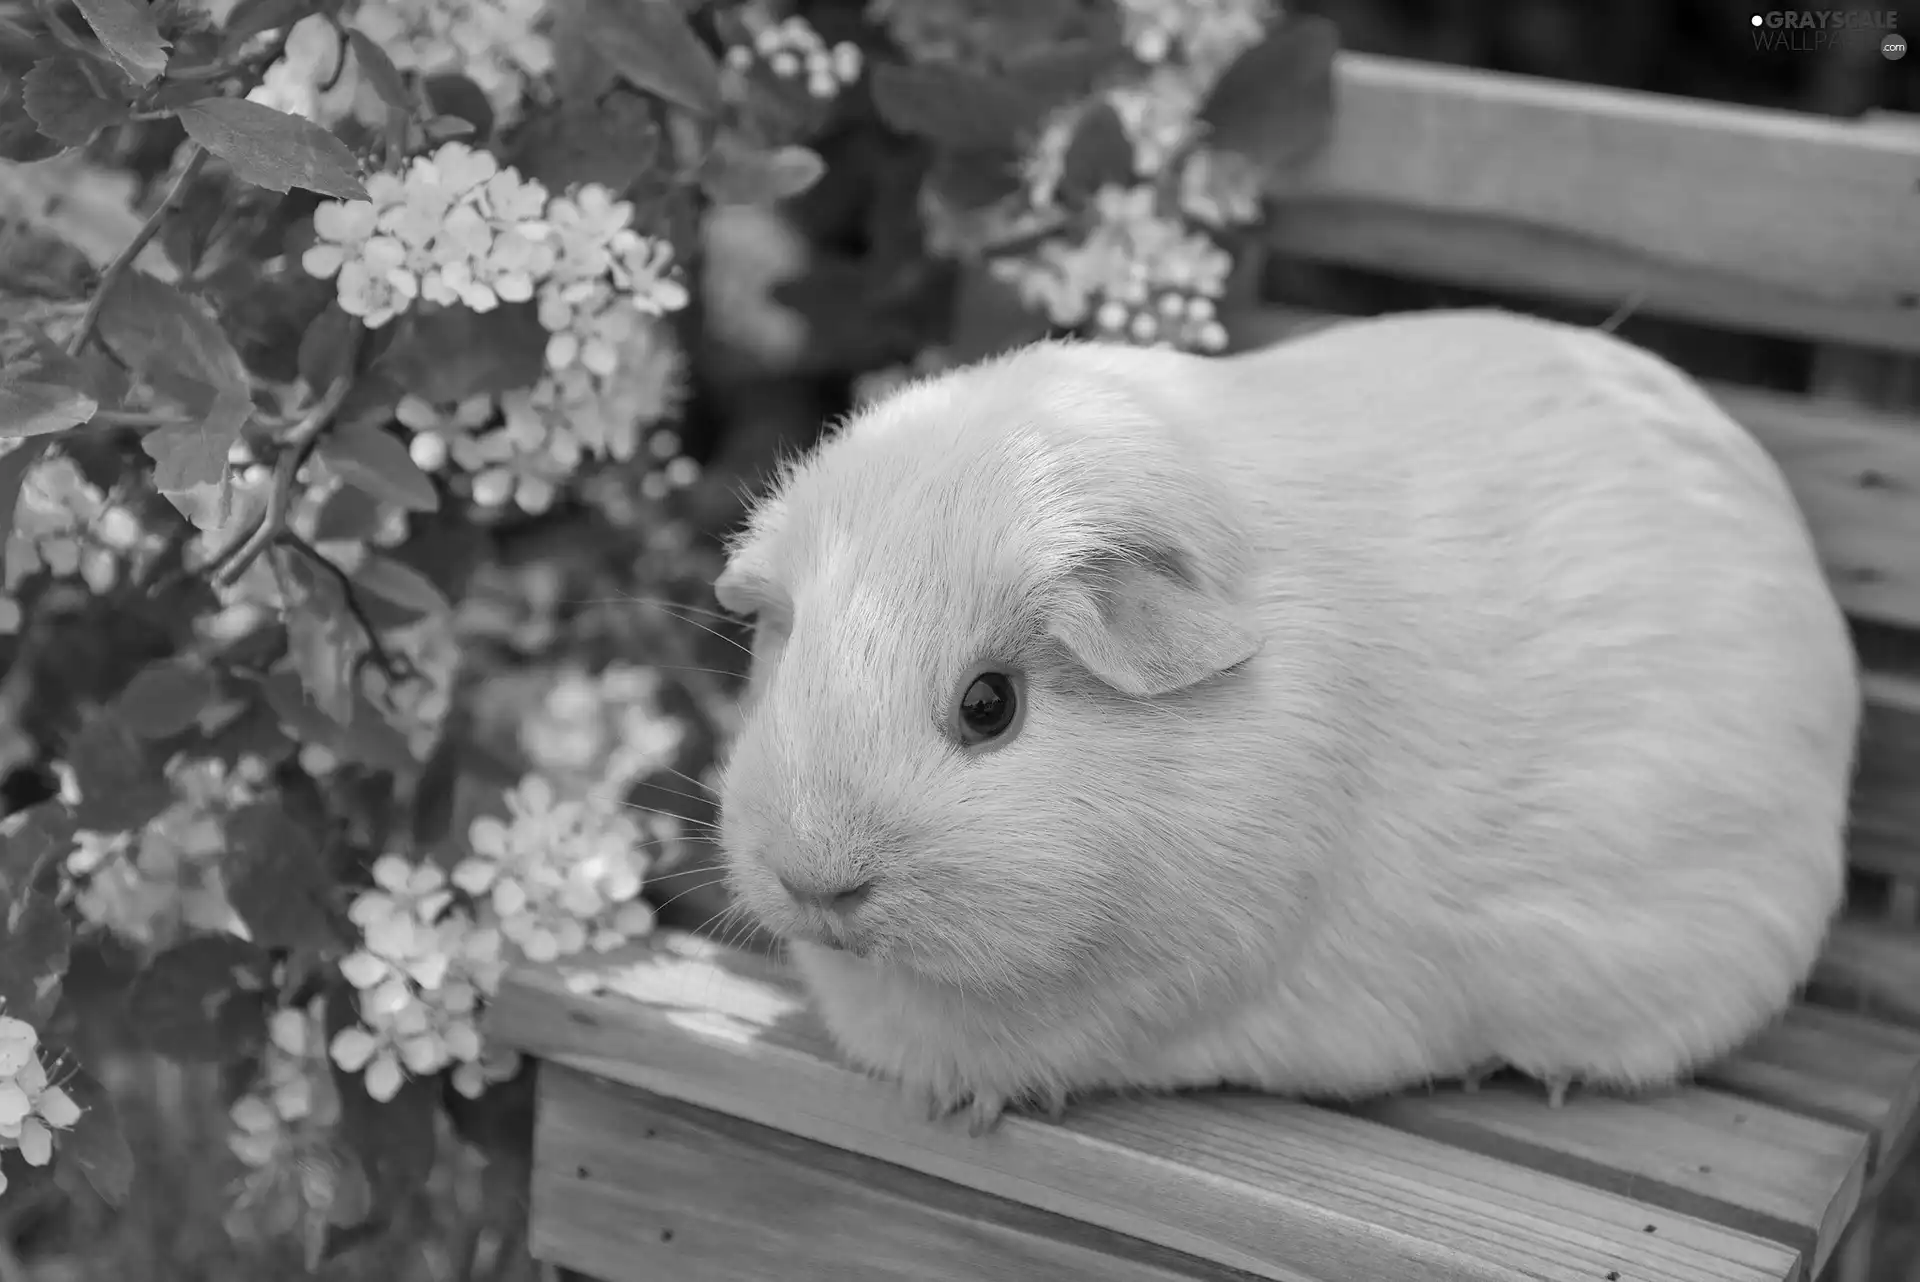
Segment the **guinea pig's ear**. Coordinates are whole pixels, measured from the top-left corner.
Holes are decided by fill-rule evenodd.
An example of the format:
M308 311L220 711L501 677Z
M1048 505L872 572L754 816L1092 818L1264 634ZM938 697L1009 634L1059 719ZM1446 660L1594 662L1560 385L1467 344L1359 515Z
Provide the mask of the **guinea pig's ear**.
M1246 661L1260 649L1262 639L1251 611L1227 586L1201 578L1177 554L1153 553L1102 555L1072 574L1072 587L1057 603L1050 630L1095 676L1122 693L1138 696L1162 695L1192 686Z
M735 552L713 584L714 594L721 607L731 614L742 617L752 616L760 609L765 596L765 580L751 559Z

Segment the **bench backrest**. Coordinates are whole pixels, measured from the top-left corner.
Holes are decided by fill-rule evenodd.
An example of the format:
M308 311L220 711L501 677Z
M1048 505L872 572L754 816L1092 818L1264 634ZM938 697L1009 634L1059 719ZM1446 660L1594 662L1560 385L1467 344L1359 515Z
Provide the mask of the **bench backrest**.
M1796 393L1714 381L1708 387L1779 459L1808 517L1842 606L1874 634L1876 657L1895 656L1867 674L1868 704L1854 814L1854 862L1879 891L1861 899L1909 926L1920 908L1920 118L1890 114L1849 121L1349 54L1337 66L1334 139L1278 203L1270 243L1287 257L1539 300L1593 305L1598 320L1617 309L1816 345L1810 384Z

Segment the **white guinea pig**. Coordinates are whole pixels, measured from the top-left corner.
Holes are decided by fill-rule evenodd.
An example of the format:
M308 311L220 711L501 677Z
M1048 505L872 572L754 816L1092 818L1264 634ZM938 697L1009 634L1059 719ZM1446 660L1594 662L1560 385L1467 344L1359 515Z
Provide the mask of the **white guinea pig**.
M967 1108L978 1130L1011 1105L1059 1109L1071 1091L1232 1084L1291 1094L1356 1097L1508 1064L1551 1084L1662 1085L1738 1045L1784 1007L1811 968L1843 891L1843 834L1859 706L1856 660L1800 513L1770 458L1683 373L1604 333L1495 312L1458 310L1343 323L1294 342L1224 359L1095 344L1042 343L893 393L786 470L738 540L715 590L727 609L756 617L751 690L722 784L722 841L737 898L789 946L831 1032L850 1059L925 1092L935 1114Z

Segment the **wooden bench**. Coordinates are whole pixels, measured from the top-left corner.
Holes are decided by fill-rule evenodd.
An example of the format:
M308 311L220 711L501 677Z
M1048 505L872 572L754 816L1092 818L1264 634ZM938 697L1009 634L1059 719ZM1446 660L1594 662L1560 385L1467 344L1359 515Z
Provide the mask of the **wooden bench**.
M1596 321L1629 300L1644 314L1821 345L1803 387L1711 385L1784 464L1872 664L1854 819L1855 893L1803 1004L1692 1086L1634 1100L1578 1094L1556 1111L1526 1082L1440 1088L1339 1109L1229 1092L1084 1102L1060 1124L1013 1116L986 1138L925 1119L895 1091L841 1065L779 962L674 933L621 957L516 972L491 1008L491 1034L541 1059L531 1235L537 1257L603 1279L1278 1279L1563 1279L1567 1282L1738 1282L1864 1276L1876 1196L1915 1140L1920 1081L1920 1024L1920 642L1920 430L1910 358L1920 352L1920 128L1899 120L1843 123L1355 56L1342 58L1337 136L1275 222L1273 242L1290 258L1594 308ZM1303 313L1270 310L1239 325L1243 342L1282 335Z

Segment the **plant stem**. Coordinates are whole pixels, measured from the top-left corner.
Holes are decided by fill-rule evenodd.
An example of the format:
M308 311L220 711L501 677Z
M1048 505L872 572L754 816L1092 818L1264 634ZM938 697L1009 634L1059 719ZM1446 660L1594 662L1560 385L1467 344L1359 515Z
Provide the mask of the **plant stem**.
M354 382L351 371L335 379L324 395L288 433L277 457L266 506L260 521L238 540L215 556L208 570L216 586L231 587L286 528L296 475L344 401Z
M184 197L188 187L207 161L209 152L195 144L192 155L159 206L155 208L129 243L104 270L94 294L66 348L70 356L78 356L95 333L107 299L119 282L131 269L134 261L157 234L166 218Z

